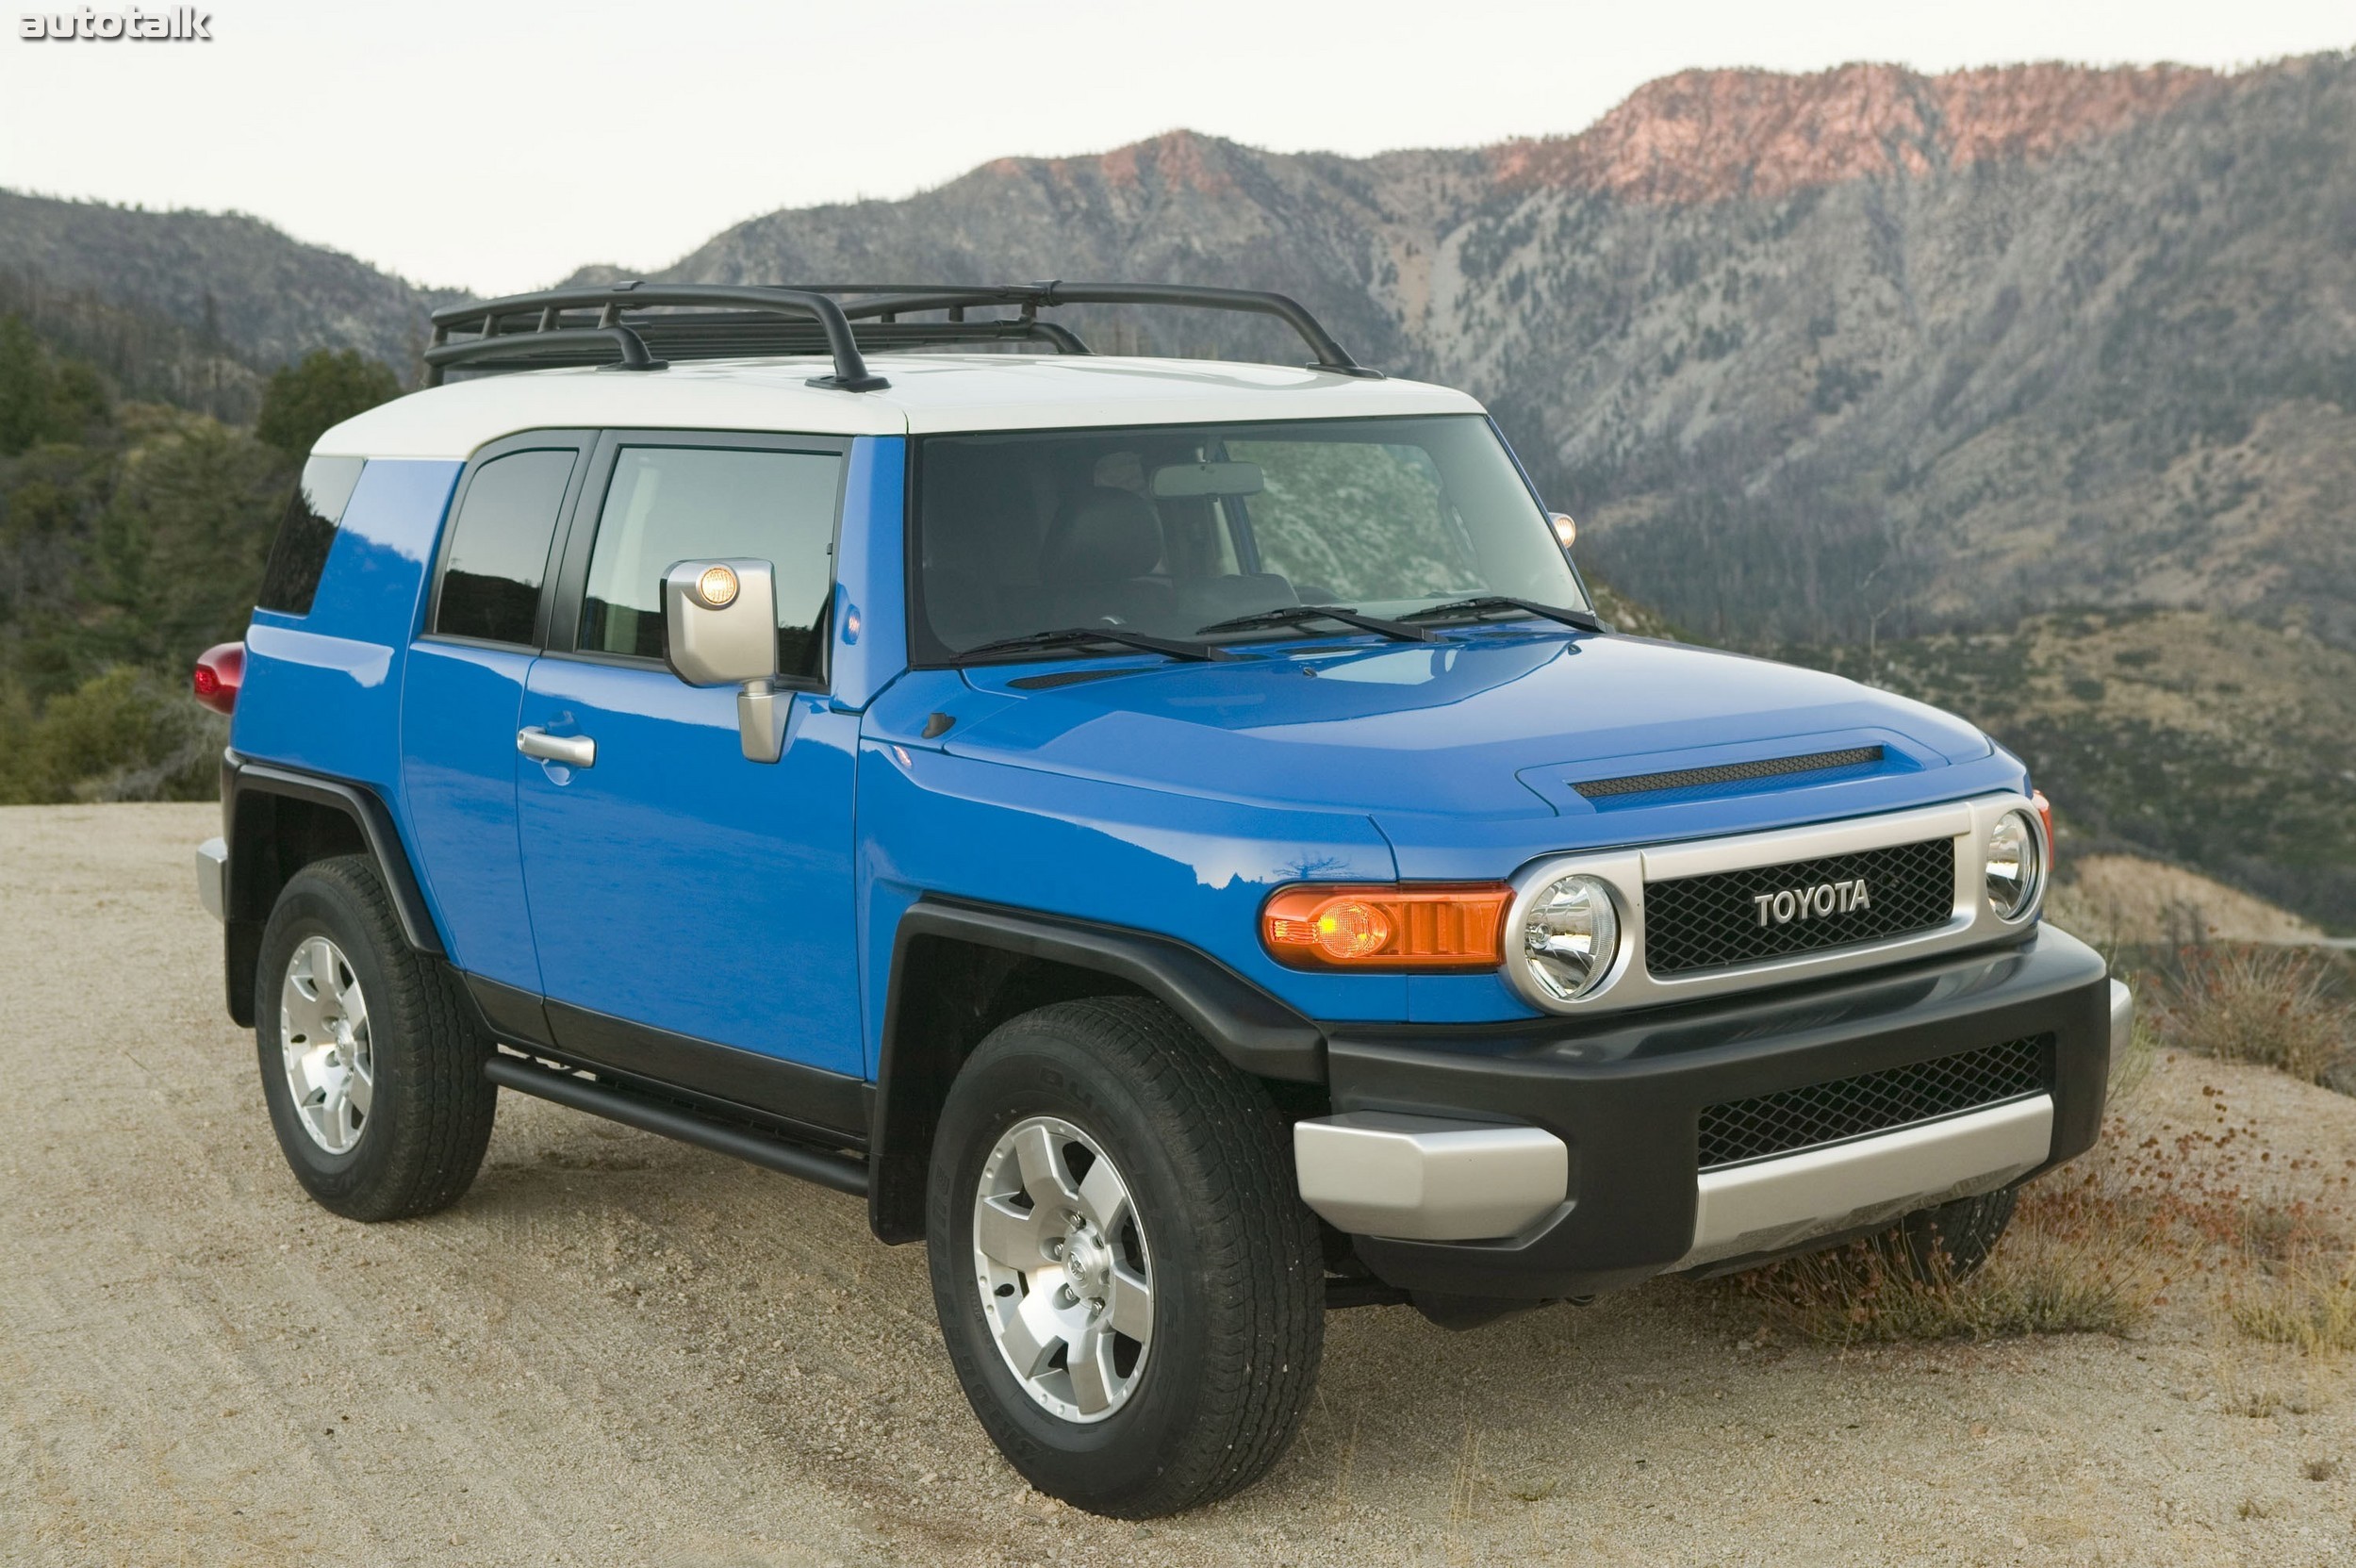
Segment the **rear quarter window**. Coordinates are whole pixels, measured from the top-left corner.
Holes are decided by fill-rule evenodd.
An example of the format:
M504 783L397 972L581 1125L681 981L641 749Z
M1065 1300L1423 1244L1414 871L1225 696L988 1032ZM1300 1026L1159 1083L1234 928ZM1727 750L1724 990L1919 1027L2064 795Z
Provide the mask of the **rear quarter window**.
M308 616L344 509L366 464L361 457L314 457L308 460L289 500L267 561L256 602L258 608L296 616Z
M552 542L577 454L570 448L513 451L483 464L470 480L456 518L431 628L437 635L527 646L537 642L537 614Z

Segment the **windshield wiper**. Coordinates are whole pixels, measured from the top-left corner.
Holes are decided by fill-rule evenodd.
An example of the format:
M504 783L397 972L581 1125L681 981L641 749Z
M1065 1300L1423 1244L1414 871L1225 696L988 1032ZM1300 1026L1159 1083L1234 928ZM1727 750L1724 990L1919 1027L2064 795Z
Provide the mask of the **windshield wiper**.
M1234 618L1197 628L1197 636L1291 625L1316 619L1327 619L1403 641L1426 642L1442 640L1426 629L1397 620L1363 615L1349 607L1327 605L1293 605Z
M1083 647L1090 644L1111 644L1190 661L1222 661L1237 657L1223 650L1190 641L1164 638L1111 627L1074 627L1037 632L997 639L962 651L961 657L990 653Z
M1458 614L1475 614L1488 611L1510 609L1528 617L1547 619L1576 629L1599 633L1609 632L1609 625L1592 613L1553 606L1514 597L1491 594L1472 597L1412 612L1401 619L1408 621L1420 621Z

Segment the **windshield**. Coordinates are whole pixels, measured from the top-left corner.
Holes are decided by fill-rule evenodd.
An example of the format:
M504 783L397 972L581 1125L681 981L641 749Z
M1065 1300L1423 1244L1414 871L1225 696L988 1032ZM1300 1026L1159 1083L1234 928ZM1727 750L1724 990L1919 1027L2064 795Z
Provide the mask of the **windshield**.
M1590 607L1573 573L1513 462L1485 418L1460 416L930 437L920 445L915 654L926 663L1003 639L1078 627L1108 626L1166 638L1195 638L1215 623L1300 604L1338 605L1389 618L1477 595L1505 595L1573 610ZM1305 635L1280 625L1211 635L1221 642Z

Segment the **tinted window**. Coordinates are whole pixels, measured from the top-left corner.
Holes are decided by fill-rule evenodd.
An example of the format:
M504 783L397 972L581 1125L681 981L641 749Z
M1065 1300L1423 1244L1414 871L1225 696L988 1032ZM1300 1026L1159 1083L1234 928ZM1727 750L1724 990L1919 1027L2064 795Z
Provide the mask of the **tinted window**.
M842 458L838 455L771 451L649 446L620 450L603 504L590 564L580 636L582 650L660 658L665 642L659 585L667 569L684 559L748 557L772 563L776 585L781 673L816 676L833 579L832 540Z
M353 457L310 457L292 494L267 561L256 607L300 616L309 614L342 513L366 464L364 459Z
M1491 593L1578 609L1587 602L1564 553L1502 442L1479 415L928 437L920 448L915 653L933 660L991 641L1046 631L1112 626L1170 637L1300 637L1297 625L1205 633L1221 622L1300 604L1342 604L1390 617Z
M507 454L481 466L470 482L454 525L433 629L442 634L526 645L535 641L536 611L554 529L575 455L571 450L541 450Z

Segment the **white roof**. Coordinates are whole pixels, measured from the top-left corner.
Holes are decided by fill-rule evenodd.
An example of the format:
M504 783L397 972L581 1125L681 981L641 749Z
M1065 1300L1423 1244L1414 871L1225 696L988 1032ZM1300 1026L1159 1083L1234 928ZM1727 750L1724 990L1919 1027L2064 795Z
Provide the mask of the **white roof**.
M812 357L682 363L663 371L629 372L585 368L501 374L420 391L371 410L326 431L313 449L317 455L463 459L487 442L519 431L549 428L674 428L829 435L869 435L1480 412L1482 405L1462 391L1403 380L1355 378L1320 371L1239 362L1080 355L925 354L869 356L867 366L892 383L882 391L857 393L810 387L807 379L831 371L830 361Z

